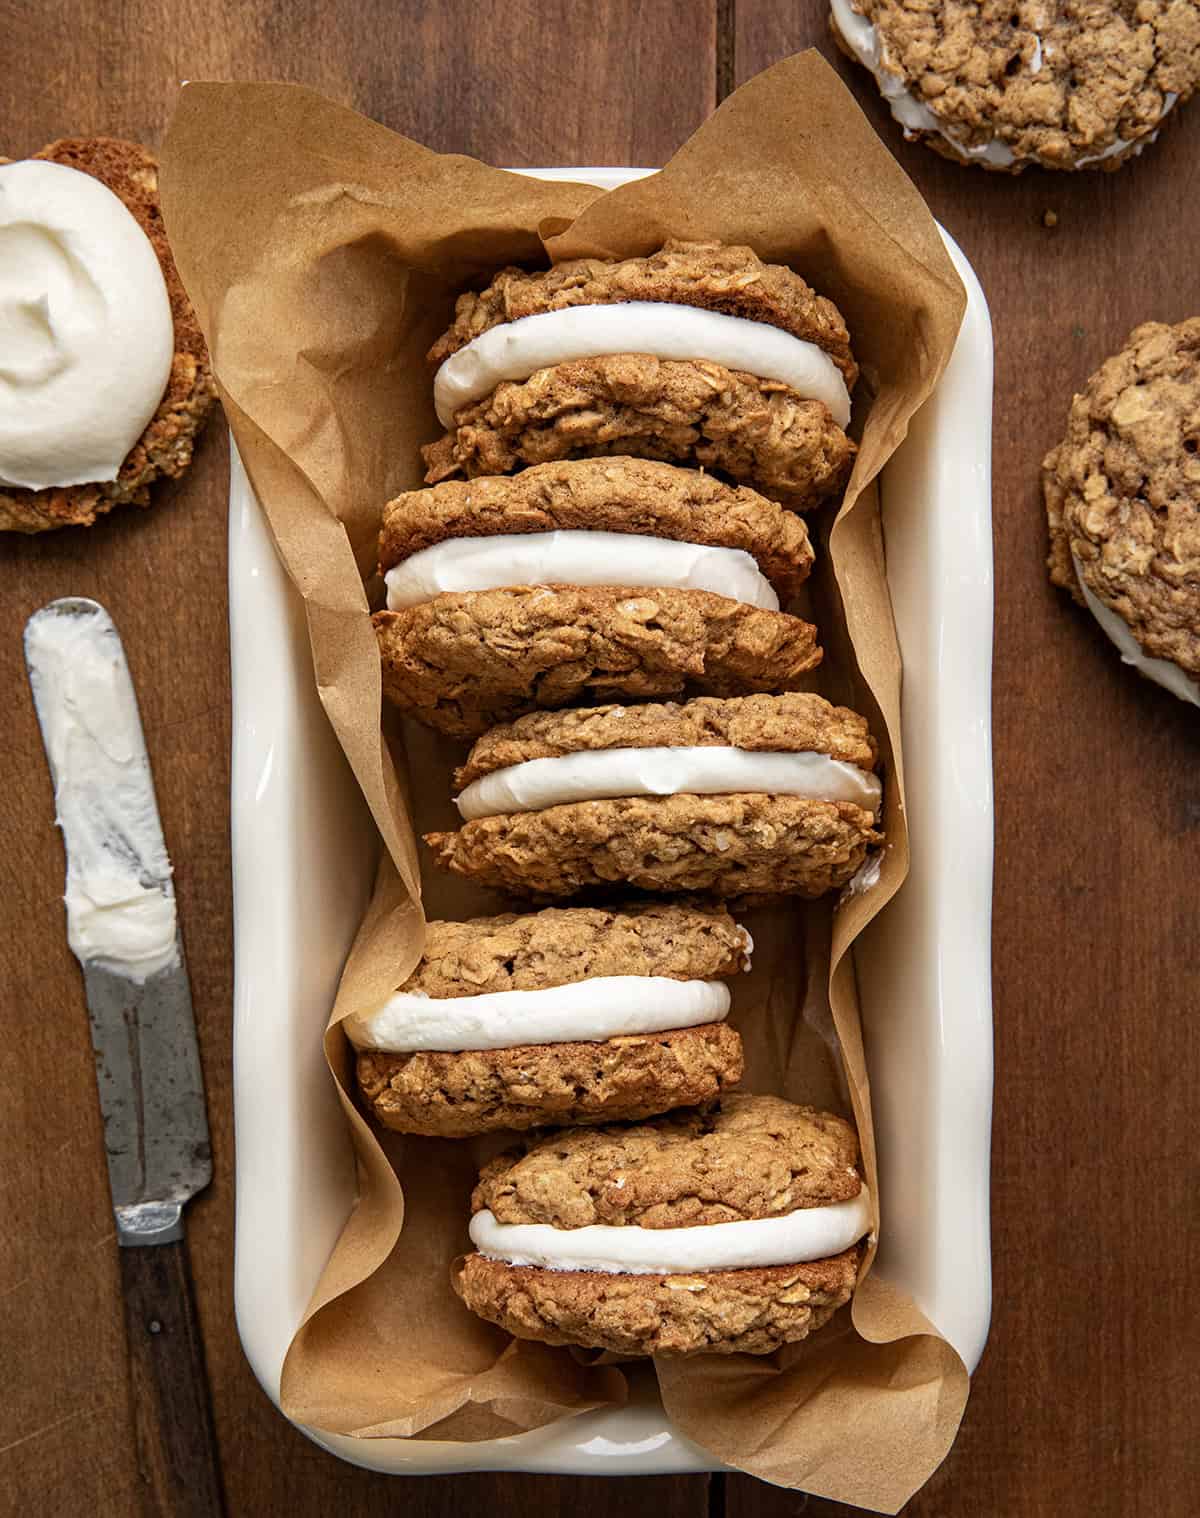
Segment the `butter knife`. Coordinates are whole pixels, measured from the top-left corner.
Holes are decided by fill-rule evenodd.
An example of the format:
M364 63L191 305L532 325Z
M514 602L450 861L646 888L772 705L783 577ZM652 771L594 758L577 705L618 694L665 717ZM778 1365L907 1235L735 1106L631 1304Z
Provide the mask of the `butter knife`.
M57 818L65 842L67 935L83 971L121 1268L139 1461L151 1510L175 1518L205 1518L225 1512L203 1354L183 1224L183 1207L212 1180L211 1151L190 990L167 853L134 689L118 632L104 607L86 598L54 600L28 619L24 640L29 677L55 791Z

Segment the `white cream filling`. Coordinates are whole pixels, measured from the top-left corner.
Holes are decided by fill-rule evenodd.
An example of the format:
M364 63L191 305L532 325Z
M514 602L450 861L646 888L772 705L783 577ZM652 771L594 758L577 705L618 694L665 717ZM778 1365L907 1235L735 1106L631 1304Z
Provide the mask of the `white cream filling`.
M389 570L385 576L388 608L394 611L426 602L443 593L477 591L519 585L553 585L682 588L709 591L755 607L778 611L779 598L751 555L741 550L610 531L562 530L549 532L452 539L423 549Z
M25 636L25 646L54 784L57 819L69 843L65 896L69 945L83 965L98 963L139 983L178 960L176 906L147 755L141 743L136 699L116 632L106 614L98 610L71 615L45 611L30 619Z
M651 1034L725 1020L731 1004L730 991L724 981L676 980L668 976L600 976L545 989L508 991L449 998L432 998L420 993L397 992L375 1014L346 1018L346 1034L357 1047L401 1053L423 1051L461 1052L571 1042L599 1042L628 1035Z
M666 360L706 360L788 386L804 397L823 401L840 427L848 425L851 401L841 371L820 346L766 323L686 305L665 302L633 301L613 304L575 306L523 317L483 332L442 363L435 376L434 397L438 421L449 428L457 410L491 393L501 381L528 379L536 370L569 361L628 353L650 354Z
M741 793L763 793L852 802L873 812L878 808L882 785L876 776L855 766L816 752L753 752L730 746L685 746L681 747L613 748L530 760L492 772L470 783L457 798L458 811L465 821L506 813L536 811L560 804L635 796L706 795Z
M846 1202L796 1210L780 1217L677 1228L651 1229L638 1226L590 1225L578 1228L563 1228L542 1224L500 1224L487 1208L474 1214L468 1230L472 1242L483 1256L513 1265L569 1271L595 1271L617 1274L677 1274L798 1264L836 1256L865 1236L870 1228L870 1199L865 1185L856 1197Z
M1147 678L1186 702L1200 706L1200 684L1172 661L1147 655L1142 649L1132 631L1120 616L1097 597L1084 581L1077 558L1073 555L1076 577L1089 609L1108 637L1118 650L1124 663L1136 669Z
M162 270L150 241L123 202L98 179L60 164L29 160L0 166L0 484L35 490L112 480L157 408L169 379L174 349L174 325Z
M883 856L881 851L868 854L863 864L843 889L842 900L866 893L880 882Z
M907 137L922 132L934 133L943 138L961 158L1003 168L1009 167L1017 160L1013 150L999 139L975 145L960 141L908 87L902 72L888 60L884 43L873 22L853 8L852 0L830 0L832 12L840 34L859 62L871 72L896 121L904 128ZM1083 167L1109 159L1131 149L1131 142L1118 139L1100 152L1076 159L1076 167ZM1044 54L1049 55L1040 37L1035 37L1035 53L1030 65L1031 74L1040 72ZM1134 156L1158 137L1158 128L1137 140ZM1178 95L1169 92L1165 96L1162 117L1175 105Z

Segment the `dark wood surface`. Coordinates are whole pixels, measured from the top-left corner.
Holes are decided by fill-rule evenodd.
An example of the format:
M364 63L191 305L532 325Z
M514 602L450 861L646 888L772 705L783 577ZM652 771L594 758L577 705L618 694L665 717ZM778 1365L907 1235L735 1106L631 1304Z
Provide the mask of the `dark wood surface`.
M871 117L979 271L996 322L996 1054L993 1332L954 1452L907 1513L1174 1518L1194 1511L1199 1407L1186 1229L1195 1216L1194 1094L1199 1077L1192 988L1200 971L1194 884L1200 820L1195 713L1123 672L1090 621L1047 587L1037 463L1061 432L1070 393L1138 320L1200 311L1199 105L1179 112L1153 150L1116 176L1002 178L960 169L900 140L863 77L839 63ZM216 1180L189 1212L189 1237L221 1465L232 1515L362 1515L399 1508L429 1518L485 1507L501 1513L752 1517L849 1511L739 1478L617 1481L485 1476L396 1482L336 1463L289 1428L260 1392L239 1349L232 1311L233 1153L229 1063L231 968L228 809L229 701L224 550L226 442L214 425L187 480L148 513L127 512L91 532L0 543L0 682L4 784L0 958L0 1163L5 1215L0 1234L0 1512L157 1512L136 1452L120 1279L79 977L61 929L61 848L19 652L22 621L43 601L68 592L99 596L121 626L139 690L186 932L213 1131ZM511 163L659 163L705 117L723 89L801 46L828 46L822 0L559 0L553 4L280 3L241 7L224 0L19 3L1 6L0 153L19 157L59 135L104 131L159 142L182 78L284 78L304 81L433 146Z

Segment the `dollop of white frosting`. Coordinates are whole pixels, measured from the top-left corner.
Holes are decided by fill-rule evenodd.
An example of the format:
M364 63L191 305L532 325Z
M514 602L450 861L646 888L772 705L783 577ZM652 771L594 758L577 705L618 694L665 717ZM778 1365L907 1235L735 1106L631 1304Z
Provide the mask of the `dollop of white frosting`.
M1136 669L1144 676L1186 702L1200 706L1200 684L1173 661L1150 656L1143 651L1132 631L1122 618L1099 599L1084 581L1077 558L1073 555L1076 578L1088 607L1101 627L1120 653L1122 662Z
M638 1226L590 1225L573 1229L541 1224L499 1224L488 1208L474 1214L468 1230L475 1248L486 1257L514 1265L569 1271L594 1271L617 1274L683 1274L806 1263L839 1254L863 1238L870 1230L870 1196L865 1185L853 1200L797 1210L779 1217L654 1230Z
M98 179L60 164L29 160L0 166L0 485L36 489L112 480L156 410L168 382L174 350L174 325L163 273L151 243L123 202Z
M910 90L899 67L888 60L885 44L873 22L853 8L852 0L830 0L832 12L839 32L860 63L871 72L894 117L910 138L921 132L934 133L944 139L959 157L1001 168L1010 167L1017 159L1009 145L998 139L972 145L953 135L925 103ZM1075 159L1076 167L1082 168L1122 154L1131 148L1135 157L1158 136L1158 128L1133 142L1119 139L1097 153ZM1051 51L1035 33L1035 51L1030 63L1030 73L1037 74ZM1161 120L1175 105L1178 95L1166 93Z
M633 301L613 304L574 306L519 318L484 331L442 363L435 377L434 398L438 419L448 428L459 409L491 393L502 380L524 381L539 369L569 361L627 353L649 354L667 360L706 360L764 379L784 383L803 397L823 401L839 426L848 425L851 401L841 371L822 348L770 324L678 303Z
M751 555L741 550L611 531L561 530L548 532L451 539L421 550L386 573L387 607L394 611L424 603L443 593L477 591L519 585L591 585L695 589L713 592L755 607L779 610L779 598Z
M395 1052L488 1050L568 1042L598 1042L627 1035L650 1034L725 1020L732 1000L725 982L633 975L598 977L544 989L507 991L449 998L432 998L422 994L397 992L375 1013L345 1019L346 1034L357 1047Z
M555 805L603 799L644 796L764 793L853 803L875 812L882 789L878 777L855 766L816 752L753 752L730 746L683 746L679 747L613 748L528 760L482 776L463 789L456 802L461 817L467 821L494 815L541 810Z
M65 900L70 948L82 963L97 963L140 982L177 960L176 913L170 862L164 843L134 693L117 634L105 612L69 614L45 611L30 619L25 636L26 654L55 790L57 818L68 844Z

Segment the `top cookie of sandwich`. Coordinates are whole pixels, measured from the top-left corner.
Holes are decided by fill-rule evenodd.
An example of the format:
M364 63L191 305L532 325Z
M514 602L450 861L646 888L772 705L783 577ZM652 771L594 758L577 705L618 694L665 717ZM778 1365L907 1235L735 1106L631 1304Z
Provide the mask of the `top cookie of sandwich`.
M647 301L687 305L774 325L825 350L841 371L850 390L858 376L844 320L831 301L816 294L797 273L783 265L763 263L750 247L672 240L648 257L613 260L586 258L563 262L541 272L504 268L481 293L467 292L458 298L454 323L430 350L429 361L436 366L490 328L531 315L578 306Z
M170 304L175 346L167 387L151 419L125 459L115 480L33 490L0 485L0 529L32 533L73 525L88 525L120 504L149 505L151 485L160 477L177 478L190 466L195 440L216 398L206 344L169 250L158 197L158 167L156 157L140 144L104 137L56 140L33 157L82 172L100 181L121 200L145 234L160 265ZM120 385L122 376L114 372L111 383Z
M750 752L816 752L871 772L878 761L878 749L865 719L848 708L834 706L816 693L793 692L728 698L700 696L685 703L655 703L629 707L613 705L532 713L487 732L474 743L466 763L455 772L455 789L460 790L481 777L507 767L535 760L597 750L732 746Z
M676 1228L775 1217L800 1209L845 1201L859 1195L858 1142L852 1126L841 1118L770 1095L726 1096L715 1113L685 1112L637 1126L574 1130L545 1135L495 1158L483 1169L472 1197L472 1212L489 1209L500 1224L545 1224L566 1229L600 1224L649 1228Z
M618 908L548 908L535 913L511 914L460 921L429 921L422 960L400 989L436 999L546 989L597 977L642 975L684 980L709 979L736 974L747 963L748 935L720 909L666 903L625 905Z
M1072 402L1065 440L1045 458L1043 482L1051 539L1050 578L1083 604L1087 593L1127 625L1143 655L1173 663L1194 680L1200 673L1200 317L1172 326L1150 322L1134 329L1125 348L1102 365ZM1138 663L1136 649L1125 656Z
M1152 140L1166 113L1200 83L1200 6L1193 0L1141 0L1137 3L1046 4L1044 0L950 0L934 6L923 0L832 0L832 29L846 52L870 69L907 136L920 137L946 157L1015 173L1032 163L1050 169L1114 169Z
M783 600L792 597L809 574L814 556L804 521L748 487L728 485L703 472L645 459L606 457L534 465L515 475L447 481L427 489L405 492L385 506L380 543L380 569L384 573L427 548L455 539L568 531L620 533L728 548L749 553Z

